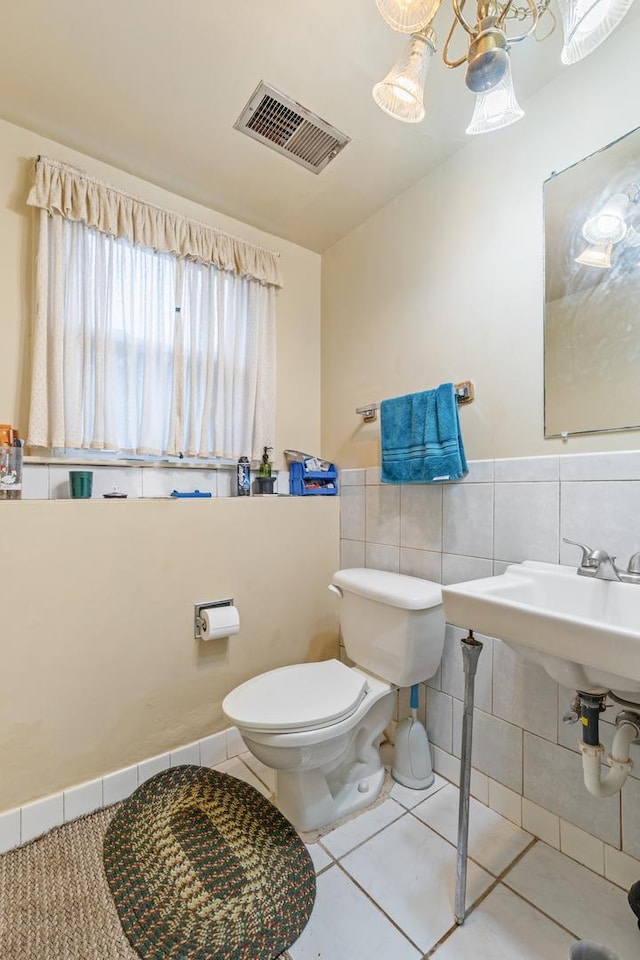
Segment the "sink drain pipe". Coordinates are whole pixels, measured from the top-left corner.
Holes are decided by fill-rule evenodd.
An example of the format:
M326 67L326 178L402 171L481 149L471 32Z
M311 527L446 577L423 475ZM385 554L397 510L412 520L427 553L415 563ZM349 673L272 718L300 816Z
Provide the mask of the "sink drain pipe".
M633 711L623 710L616 716L616 728L610 756L605 760L609 767L604 777L602 763L605 758L605 749L599 741L599 714L604 710L606 695L589 694L577 690L580 703L583 738L580 745L585 786L592 795L599 798L609 797L620 791L632 769L633 763L629 756L631 743L638 742L640 733L640 714Z
M465 680L462 731L457 851L455 905L455 919L458 926L464 923L466 895L469 816L474 694L475 678L478 660L483 647L482 643L474 638L471 629L468 636L461 639L461 643Z

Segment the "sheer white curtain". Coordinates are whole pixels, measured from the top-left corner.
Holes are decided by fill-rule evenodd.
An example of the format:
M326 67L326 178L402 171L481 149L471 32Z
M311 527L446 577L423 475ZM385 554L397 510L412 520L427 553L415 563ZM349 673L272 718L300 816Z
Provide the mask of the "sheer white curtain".
M207 264L181 259L109 235L41 208L34 338L31 413L28 442L31 446L117 451L123 454L181 455L202 458L258 457L264 445L274 446L275 400L275 287Z

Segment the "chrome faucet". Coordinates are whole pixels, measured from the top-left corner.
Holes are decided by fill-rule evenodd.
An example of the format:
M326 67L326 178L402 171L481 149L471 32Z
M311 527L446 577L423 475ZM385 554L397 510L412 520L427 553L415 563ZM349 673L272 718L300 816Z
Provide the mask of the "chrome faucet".
M630 559L626 570L617 567L615 563L616 557L609 555L606 551L599 549L593 549L581 543L563 537L563 542L577 546L582 550L582 556L580 564L577 570L578 575L607 580L635 584L640 584L640 551L633 554Z

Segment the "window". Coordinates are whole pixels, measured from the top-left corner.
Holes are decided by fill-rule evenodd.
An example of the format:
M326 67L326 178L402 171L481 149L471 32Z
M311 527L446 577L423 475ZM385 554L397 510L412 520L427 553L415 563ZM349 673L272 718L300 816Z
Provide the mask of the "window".
M53 161L39 160L29 202L40 207L36 316L29 445L53 449L101 451L133 456L237 459L240 455L258 456L262 446L274 444L275 302L278 274L257 276L272 255L200 225L141 203Z

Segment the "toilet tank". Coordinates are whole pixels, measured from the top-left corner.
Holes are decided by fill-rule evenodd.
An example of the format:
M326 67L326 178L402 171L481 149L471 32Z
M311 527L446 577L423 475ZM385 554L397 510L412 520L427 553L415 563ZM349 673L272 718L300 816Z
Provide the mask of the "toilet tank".
M371 569L356 568L337 571L332 578L332 585L340 591L340 623L342 636L347 654L357 665L391 683L403 687L424 681L436 674L443 652L445 626L442 604L441 585L427 580Z

